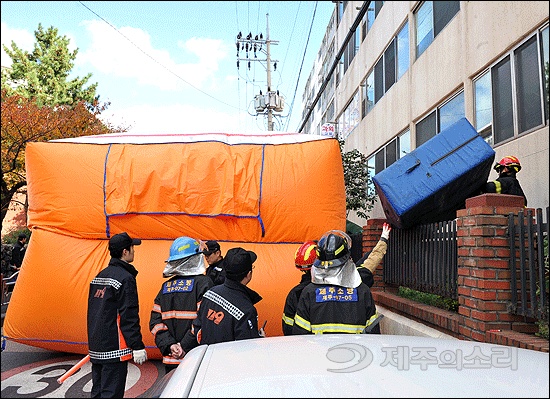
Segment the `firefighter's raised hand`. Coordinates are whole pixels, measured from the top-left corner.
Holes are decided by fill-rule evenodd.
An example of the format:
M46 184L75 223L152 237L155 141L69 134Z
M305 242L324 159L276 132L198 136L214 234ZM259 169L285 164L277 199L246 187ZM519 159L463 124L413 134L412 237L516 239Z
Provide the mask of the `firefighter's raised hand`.
M383 225L383 229L381 237L386 239L387 240L389 239L389 235L392 228L391 227L388 223L384 223Z

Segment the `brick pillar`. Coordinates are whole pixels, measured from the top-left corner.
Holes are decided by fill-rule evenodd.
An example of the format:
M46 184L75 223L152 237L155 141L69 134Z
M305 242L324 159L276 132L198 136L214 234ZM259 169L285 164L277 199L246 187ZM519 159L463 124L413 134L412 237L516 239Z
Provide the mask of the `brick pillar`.
M386 222L386 219L369 219L363 229L362 241L363 251L362 253L366 253L367 251L371 251L376 245L380 239L382 232L382 227L384 222ZM382 261L376 270L374 274L374 282L373 289L380 289L384 290L385 286L383 279L383 259Z
M507 234L508 224L507 216L511 211L515 214L524 209L522 197L502 194L485 194L466 199L466 208L457 211L458 286L459 313L463 319L459 329L460 335L466 339L485 342L488 330L520 330L522 325L525 318L508 313L507 308L511 295L509 260L510 252Z

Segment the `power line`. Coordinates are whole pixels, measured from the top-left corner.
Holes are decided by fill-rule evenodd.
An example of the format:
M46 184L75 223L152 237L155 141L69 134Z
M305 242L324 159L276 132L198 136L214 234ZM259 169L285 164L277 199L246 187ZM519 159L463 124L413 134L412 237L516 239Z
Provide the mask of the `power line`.
M306 43L302 60L299 71L298 77L295 88L293 97L289 110L288 118L285 125L285 132L288 128L288 125L292 114L293 106L298 88L298 86L306 53L313 25L315 18L316 10L318 2L316 0L311 23Z
M300 9L301 3L301 1L298 5L298 8L296 12L294 21L290 35L290 39L291 41L294 36L294 32ZM282 64L283 64L281 69L280 67L280 74L279 72L280 77L282 77L282 73L286 65L286 61L290 47L290 43L288 43L287 48Z
M240 110L240 108L225 102L196 87L165 66L143 50L114 26L109 22L92 10L87 6L80 1L79 2L80 4L91 12L111 27L135 47L145 55L153 61L159 65L174 76L198 91L215 100L223 104L236 109Z

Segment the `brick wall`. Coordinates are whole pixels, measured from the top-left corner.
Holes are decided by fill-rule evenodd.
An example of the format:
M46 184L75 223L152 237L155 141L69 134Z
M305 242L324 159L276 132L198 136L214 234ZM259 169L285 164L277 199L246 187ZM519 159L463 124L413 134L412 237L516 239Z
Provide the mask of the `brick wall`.
M549 352L548 340L533 335L539 329L534 320L511 314L507 311L508 303L511 298L509 260L510 253L507 235L508 213L512 212L516 214L523 209L523 198L516 196L497 194L486 194L466 199L466 208L457 211L458 285L458 297L459 307L458 314L408 300L395 295L397 288L386 286L383 282L383 261L375 273L375 283L372 290L375 301L391 310L461 339L495 343ZM371 250L379 240L384 219L369 219L363 229L363 252Z

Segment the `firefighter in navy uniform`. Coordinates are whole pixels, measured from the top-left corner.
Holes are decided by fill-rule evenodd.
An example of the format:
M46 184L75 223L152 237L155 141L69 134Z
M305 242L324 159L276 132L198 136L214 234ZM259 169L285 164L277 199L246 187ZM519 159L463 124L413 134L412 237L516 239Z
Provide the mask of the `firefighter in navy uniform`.
M496 193L521 196L523 197L525 201L524 205L527 206L527 199L517 178L516 179L516 174L522 169L518 158L514 156L505 156L498 162L494 166L495 171L500 175L496 180L487 182L482 190L483 193Z
M92 364L92 381L91 398L122 398L124 394L128 368L128 361L133 358L134 362L141 365L148 359L140 328L139 307L136 279L138 272L131 263L134 259L134 246L141 245L141 240L132 238L126 233L120 233L111 237L109 241L109 249L111 258L107 267L100 271L98 275L91 281L88 299L87 322L88 343L90 360Z
M254 252L238 247L229 250L226 254L225 260L226 278L223 284L215 286L205 293L197 317L193 322L192 327L182 342L182 347L186 352L200 344L207 344L264 337L265 333L262 328L258 329L258 314L254 305L259 302L262 298L258 293L247 287L253 276L253 264L258 257Z
M282 322L283 335L292 335L292 330L294 322L294 317L299 299L303 290L311 281L311 268L313 264L317 259L316 248L317 244L313 241L306 241L296 250L295 257L295 267L303 273L301 279L300 283L292 288L287 295L283 311Z
M162 285L154 301L149 324L150 330L154 337L155 343L162 355L166 373L177 367L182 360L184 355L181 345L181 341L190 328L197 315L204 293L214 285L211 279L205 275L206 263L200 241L189 237L178 237L172 244L163 274L163 278L169 278Z
M214 285L218 285L222 284L225 280L225 275L224 258L221 253L221 249L219 243L213 240L208 240L205 244L207 248L204 251L204 255L206 260L209 265L206 270L206 275L213 281Z
M306 286L303 290L299 300L293 327L293 335L306 334L346 333L355 334L366 332L371 333L380 333L378 318L374 301L369 287L362 281L356 266L351 257L351 238L345 233L338 230L331 230L321 237L318 243L317 252L318 259L312 267L312 283Z

